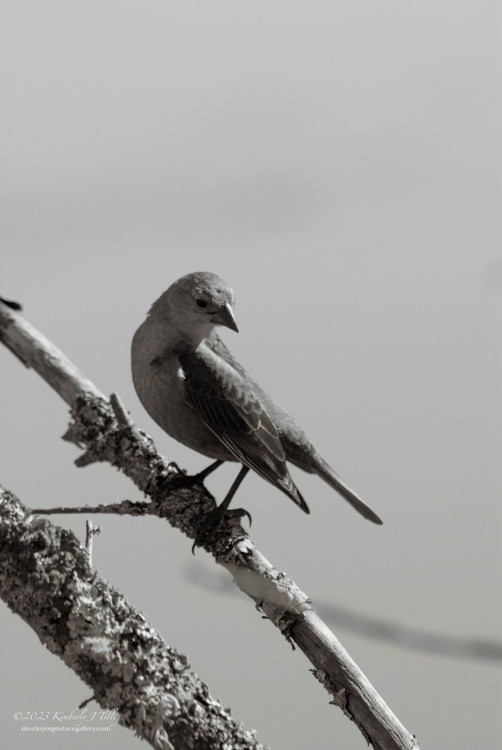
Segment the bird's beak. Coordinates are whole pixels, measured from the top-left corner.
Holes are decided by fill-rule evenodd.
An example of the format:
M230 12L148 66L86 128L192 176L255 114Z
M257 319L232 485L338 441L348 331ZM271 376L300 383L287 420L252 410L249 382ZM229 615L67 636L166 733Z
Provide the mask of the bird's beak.
M233 311L229 303L226 303L225 306L212 315L212 321L217 324L225 326L236 332L239 332L234 316Z

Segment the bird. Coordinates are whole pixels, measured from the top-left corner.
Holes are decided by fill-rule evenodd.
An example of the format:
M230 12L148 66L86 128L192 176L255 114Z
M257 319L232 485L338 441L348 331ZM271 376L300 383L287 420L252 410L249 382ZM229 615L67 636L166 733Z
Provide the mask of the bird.
M210 272L194 272L179 278L153 303L145 319L133 336L131 351L132 380L137 394L143 406L156 423L175 440L212 459L213 463L196 476L202 480L225 461L241 463L239 473L207 528L217 529L225 513L248 514L240 508L229 512L228 506L247 473L252 470L284 493L306 514L311 511L288 471L288 462L309 473L318 475L364 517L375 524L382 524L381 520L325 461L295 419L263 390L231 353L217 333L219 325L238 332L234 311L234 292L220 277Z

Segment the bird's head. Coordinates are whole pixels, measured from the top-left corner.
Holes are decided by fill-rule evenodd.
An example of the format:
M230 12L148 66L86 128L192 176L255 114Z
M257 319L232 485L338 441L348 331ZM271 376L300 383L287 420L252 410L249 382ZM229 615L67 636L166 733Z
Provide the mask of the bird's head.
M195 272L182 277L172 284L154 304L151 310L152 314L165 314L178 330L195 341L199 341L208 336L216 325L222 325L238 332L233 312L234 296L232 289L221 279L215 274L208 272Z

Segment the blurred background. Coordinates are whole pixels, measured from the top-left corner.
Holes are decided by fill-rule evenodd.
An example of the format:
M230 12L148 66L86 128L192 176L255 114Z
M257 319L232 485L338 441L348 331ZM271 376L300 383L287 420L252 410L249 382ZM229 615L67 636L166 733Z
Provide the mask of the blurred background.
M2 100L0 192L1 295L23 302L26 317L61 348L105 393L119 392L137 424L152 434L160 451L193 473L208 462L164 435L142 409L132 387L129 363L130 339L152 302L176 277L196 269L217 272L235 289L239 336L225 330L221 336L258 381L296 417L331 464L385 520L382 528L366 523L324 483L293 468L295 478L313 513L306 518L286 497L254 475L247 478L237 498L254 516L252 535L259 548L321 605L440 634L496 640L500 634L501 408L500 307L502 264L500 245L501 69L499 9L491 2L231 2L34 2L5 0L0 37ZM241 594L221 593L199 583L219 573L202 550L193 563L188 539L157 519L97 517L103 533L94 542L94 563L177 649L185 652L214 695L274 750L359 750L366 742L310 674L308 661L290 647ZM501 662L407 649L363 633L335 613L332 628L400 719L425 748L496 747L500 742ZM92 504L140 496L130 482L107 465L76 469L77 448L59 440L69 422L66 404L37 376L0 348L1 482L31 507ZM0 719L5 746L23 748L137 748L140 740L119 726L107 734L37 735L21 732L13 712L68 712L90 695L87 687L41 646L32 631L2 604ZM226 465L208 480L209 489L222 499L237 469ZM85 516L53 518L84 538Z

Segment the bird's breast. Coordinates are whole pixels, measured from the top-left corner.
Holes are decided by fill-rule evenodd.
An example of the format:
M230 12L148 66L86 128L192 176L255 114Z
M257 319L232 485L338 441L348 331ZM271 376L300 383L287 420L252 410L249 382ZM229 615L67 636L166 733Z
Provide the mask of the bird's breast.
M185 393L185 375L176 354L168 350L161 351L147 344L139 329L133 340L132 353L132 374L134 386L138 396L147 412L162 429L175 439L193 449L210 457L225 460L233 460L227 450L214 434L206 427L201 418L188 404Z

